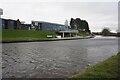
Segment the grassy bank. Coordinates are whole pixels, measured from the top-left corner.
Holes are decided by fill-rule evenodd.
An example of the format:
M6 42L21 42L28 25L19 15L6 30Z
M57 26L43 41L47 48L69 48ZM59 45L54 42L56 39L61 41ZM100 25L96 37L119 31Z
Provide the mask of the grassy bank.
M6 42L17 41L27 41L40 40L49 40L49 38L47 38L47 35L55 35L55 33L54 32L46 31L39 31L35 30L37 31L29 30L31 31L27 30L2 30L2 42Z
M0 34L1 38L0 36L0 42L15 42L28 41L32 41L47 40L52 40L49 38L47 38L47 35L51 35L55 36L57 34L55 32L49 31L45 31L35 30L37 31L29 30L9 30L7 29L5 30L6 29L2 30L2 37ZM76 35L84 37L91 36L92 38L92 35L87 34L83 33L79 33Z
M110 80L108 79L113 80L117 80L119 70L118 72L119 69L120 71L120 68L118 66L118 57L120 57L120 52L119 55L117 55L113 56L106 60L95 65L88 68L84 71L81 73L75 75L71 78L67 79L70 80L108 80L106 79Z
M77 33L78 36L84 36L82 37L91 36L89 34L81 33Z
M76 34L79 36L85 37L89 36L94 37L96 36L92 34L88 34L80 32Z

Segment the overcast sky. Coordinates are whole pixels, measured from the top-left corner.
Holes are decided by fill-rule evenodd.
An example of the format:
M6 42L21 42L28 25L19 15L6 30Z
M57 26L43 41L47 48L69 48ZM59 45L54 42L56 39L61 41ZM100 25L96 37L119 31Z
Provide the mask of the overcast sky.
M13 19L20 19L22 21L26 21L26 23L30 23L32 21L30 20L44 21L57 23L64 24L65 20L67 19L69 22L71 18L79 18L85 20L89 23L89 26L92 31L100 31L105 27L111 28L109 29L112 31L116 31L118 28L118 4L117 0L110 0L112 2L101 2L93 0L93 2L83 1L73 0L67 1L61 0L63 1L58 1L52 0L50 3L50 0L46 1L48 0L43 1L37 0L1 0L0 3L0 8L2 8L4 12L4 15L3 13L2 18Z

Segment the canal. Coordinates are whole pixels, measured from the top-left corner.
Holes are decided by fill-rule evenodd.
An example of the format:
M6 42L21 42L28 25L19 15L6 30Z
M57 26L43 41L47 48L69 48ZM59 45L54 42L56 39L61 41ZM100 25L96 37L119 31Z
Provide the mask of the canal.
M62 78L71 77L72 75L82 71L86 68L91 65L93 65L106 59L113 55L116 55L118 51L118 38L112 37L101 37L97 36L97 37L89 39L70 40L59 41L41 42L36 42L10 43L3 43L2 46L2 77L5 78Z

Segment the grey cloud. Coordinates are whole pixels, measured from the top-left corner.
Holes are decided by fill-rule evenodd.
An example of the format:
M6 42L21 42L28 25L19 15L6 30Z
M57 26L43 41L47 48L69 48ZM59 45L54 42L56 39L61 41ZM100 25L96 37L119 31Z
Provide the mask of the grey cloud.
M29 0L29 1L27 0L23 1L25 0L18 1L20 0L2 0L1 4L0 2L0 7L3 8L4 12L3 18L11 18L15 19L20 18L18 19L23 20L29 22L32 20L43 20L47 21L60 23L64 24L64 22L67 18L69 21L71 17L75 18L77 17L81 17L79 18L87 20L90 26L90 29L94 31L94 28L97 31L101 29L105 26L107 26L111 28L111 30L116 30L117 26L113 27L111 26L115 26L111 24L119 24L117 23L118 21L118 3L116 2L42 2ZM96 27L99 26L101 27Z

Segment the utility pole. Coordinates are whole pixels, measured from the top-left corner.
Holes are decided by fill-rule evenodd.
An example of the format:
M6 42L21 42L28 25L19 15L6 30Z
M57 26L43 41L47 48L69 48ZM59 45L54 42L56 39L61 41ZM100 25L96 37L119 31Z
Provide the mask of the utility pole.
M0 8L0 30L2 30L2 19L1 19L1 15L3 15L3 10ZM0 79L2 79L2 69L0 68ZM0 45L0 52L2 52L2 45ZM0 31L0 36L2 36L2 31ZM2 58L0 57L0 61L2 61ZM0 67L2 66L2 64L0 64ZM2 39L1 37L0 39ZM3 41L1 40L1 41ZM0 56L2 56L0 55Z

